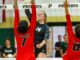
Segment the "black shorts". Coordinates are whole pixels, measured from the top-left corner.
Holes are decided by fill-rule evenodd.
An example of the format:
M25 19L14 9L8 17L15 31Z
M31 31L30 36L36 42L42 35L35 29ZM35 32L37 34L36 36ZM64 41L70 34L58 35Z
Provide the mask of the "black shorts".
M46 45L45 45L41 48L40 49L36 48L36 44L35 46L35 55L37 58L37 55L41 52L46 54Z

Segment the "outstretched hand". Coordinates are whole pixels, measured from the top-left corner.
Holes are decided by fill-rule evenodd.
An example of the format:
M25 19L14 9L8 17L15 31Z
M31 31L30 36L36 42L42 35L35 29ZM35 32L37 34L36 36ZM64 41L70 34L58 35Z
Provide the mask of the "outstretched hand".
M68 0L65 0L64 3L64 7L67 8L68 8L69 5Z
M35 0L31 0L30 4L31 2L31 4L35 4Z
M64 5L66 15L69 15L68 7L69 5L68 0L65 0Z
M17 9L18 7L17 1L19 0L14 0L14 8Z

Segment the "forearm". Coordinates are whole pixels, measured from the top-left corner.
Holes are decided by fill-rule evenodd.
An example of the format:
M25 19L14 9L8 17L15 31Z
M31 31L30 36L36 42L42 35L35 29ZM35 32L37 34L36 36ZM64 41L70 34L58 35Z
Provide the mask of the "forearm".
M45 40L43 40L40 44L40 45L42 48L45 44L46 46L47 41Z
M69 26L70 25L71 27L71 20L69 12L68 7L69 3L68 5L68 0L66 0L64 5L66 17L67 22L67 26Z
M15 13L13 14L15 14L14 19L14 28L18 28L17 27L19 23L19 19L20 21L19 16L19 10L17 9L14 10Z
M67 6L65 9L65 14L68 15L69 15L69 11Z
M67 23L67 27L70 26L71 26L71 20L68 8L68 4L66 4L65 7L65 11ZM66 3L67 3L67 2L66 1Z
M64 7L66 15L69 15L68 6L69 6L68 1L69 0L65 0L64 5Z
M14 52L13 57L16 57L16 53L15 54Z
M35 0L31 0L31 6L32 10L32 14L33 16L36 12Z
M14 24L15 32L17 27L18 26L20 18L19 20L19 12L17 2L17 0L14 0L14 15L15 13L14 20Z
M60 47L56 47L54 48L56 51L60 51Z
M2 56L5 58L9 57L7 55L3 53Z
M31 15L32 15L29 9L25 9L26 16L27 16L30 22L31 22ZM32 6L35 5L35 0L31 0L31 8L33 9L34 7ZM33 14L33 10L32 11Z
M60 51L61 57L63 57L63 50L61 48Z
M72 36L73 35L72 26L71 20L68 8L69 3L68 5L68 0L65 0L64 6L65 10L66 17L67 25L68 36Z
M34 31L34 29L36 25L36 8L35 4L32 4L31 9L32 7L32 12L31 19L30 26Z
M32 4L31 6L32 10L32 18L34 14L35 15L36 15L36 11L35 0L31 0Z

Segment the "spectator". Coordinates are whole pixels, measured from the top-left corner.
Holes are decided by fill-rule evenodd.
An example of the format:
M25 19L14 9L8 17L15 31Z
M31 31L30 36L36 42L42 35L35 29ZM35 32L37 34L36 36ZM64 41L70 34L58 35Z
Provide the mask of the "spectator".
M55 53L55 57L61 57L60 51L62 40L62 36L60 35L58 35L58 42L55 43L55 48L54 48L56 52Z
M68 39L67 35L65 35L63 36L64 42L61 43L61 56L63 56L66 51L68 47Z
M2 56L2 57L6 58L11 57L16 57L16 49L15 48L11 46L11 42L10 39L7 38L5 41L5 43L3 47L2 48L2 52L1 50Z

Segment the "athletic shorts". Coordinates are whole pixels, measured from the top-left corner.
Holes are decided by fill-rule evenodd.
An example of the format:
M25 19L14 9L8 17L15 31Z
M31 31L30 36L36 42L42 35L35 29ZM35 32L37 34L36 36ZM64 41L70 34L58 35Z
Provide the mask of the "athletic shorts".
M35 56L37 57L40 52L41 52L46 54L46 45L45 45L41 48L40 49L36 48L36 44L35 46Z

